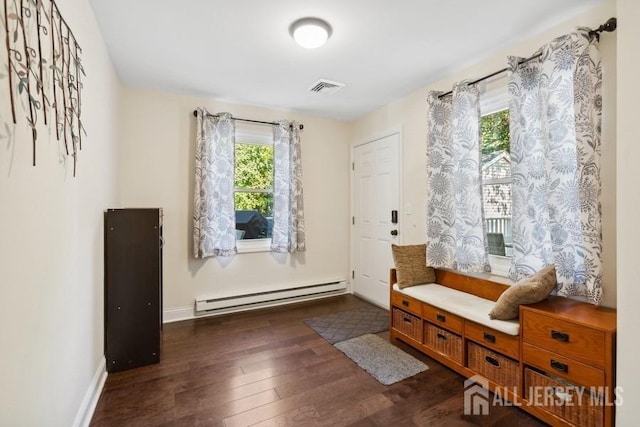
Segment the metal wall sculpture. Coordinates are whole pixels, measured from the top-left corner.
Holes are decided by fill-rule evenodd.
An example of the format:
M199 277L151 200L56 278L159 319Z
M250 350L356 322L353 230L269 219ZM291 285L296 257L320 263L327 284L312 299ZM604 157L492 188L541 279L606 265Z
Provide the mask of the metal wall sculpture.
M82 147L82 135L86 133L82 125L81 112L81 100L82 82L81 77L85 75L80 58L82 51L73 34L53 0L3 0L3 15L0 26L3 26L6 51L6 68L0 70L0 78L7 79L8 88L11 117L15 125L18 121L17 102L22 104L26 120L31 130L33 155L32 159L34 167L36 163L36 144L38 137L38 124L42 122L46 126L55 126L55 133L57 140L64 144L64 154L73 158L73 174L76 175L78 152Z

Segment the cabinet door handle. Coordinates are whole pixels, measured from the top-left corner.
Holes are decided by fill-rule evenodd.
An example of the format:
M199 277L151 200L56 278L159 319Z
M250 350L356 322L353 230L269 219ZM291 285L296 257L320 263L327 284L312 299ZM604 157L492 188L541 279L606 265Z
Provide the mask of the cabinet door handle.
M551 367L558 371L565 373L568 373L568 369L569 369L568 365L558 361L551 359L550 363Z
M496 367L500 367L500 362L494 358L490 357L491 356L486 356L485 359L485 361Z
M436 316L436 319L441 322L446 322L446 316L442 314L438 313Z
M484 332L483 335L484 340L489 341L487 342L495 343L496 339L495 336L486 332Z
M406 307L410 306L409 305L409 302L405 300L402 300L402 305Z
M437 336L440 340L448 341L447 340L447 336L443 335L445 334L438 333Z
M563 333L552 329L551 334L551 338L558 341L568 343L569 341L569 334Z

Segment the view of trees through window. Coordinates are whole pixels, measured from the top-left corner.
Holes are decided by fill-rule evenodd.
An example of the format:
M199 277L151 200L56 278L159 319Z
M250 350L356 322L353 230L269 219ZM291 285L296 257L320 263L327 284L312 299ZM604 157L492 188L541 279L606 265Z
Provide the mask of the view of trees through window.
M493 255L506 256L511 256L512 252L511 192L510 150L509 131L509 114L507 109L481 117L481 136L483 198L489 253Z
M502 150L509 152L509 110L504 110L483 116L481 119L482 141L481 142L482 154L488 154Z
M235 202L237 239L250 239L267 238L271 236L272 222L274 165L273 150L273 145L251 144L238 142L235 146Z

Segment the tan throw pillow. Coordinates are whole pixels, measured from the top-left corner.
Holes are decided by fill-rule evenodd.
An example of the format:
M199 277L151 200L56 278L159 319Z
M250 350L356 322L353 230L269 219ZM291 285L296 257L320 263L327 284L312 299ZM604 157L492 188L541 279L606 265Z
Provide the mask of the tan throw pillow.
M519 318L519 305L524 304L531 304L542 301L549 295L556 285L556 271L554 265L549 265L531 276L522 279L501 294L489 315L490 319L509 320Z
M435 283L435 272L433 268L426 265L426 244L416 245L398 245L392 244L392 253L396 269L397 283L400 289L420 284Z

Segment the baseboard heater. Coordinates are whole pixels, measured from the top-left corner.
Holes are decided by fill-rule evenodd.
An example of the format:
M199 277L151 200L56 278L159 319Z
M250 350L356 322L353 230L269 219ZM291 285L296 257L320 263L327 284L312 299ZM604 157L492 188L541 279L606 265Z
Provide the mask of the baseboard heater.
M236 296L210 299L197 299L195 302L195 315L207 315L219 313L238 311L273 305L278 305L299 300L309 299L312 297L317 297L334 295L346 292L347 285L345 281L339 281L327 283L303 286L273 291L254 293Z

